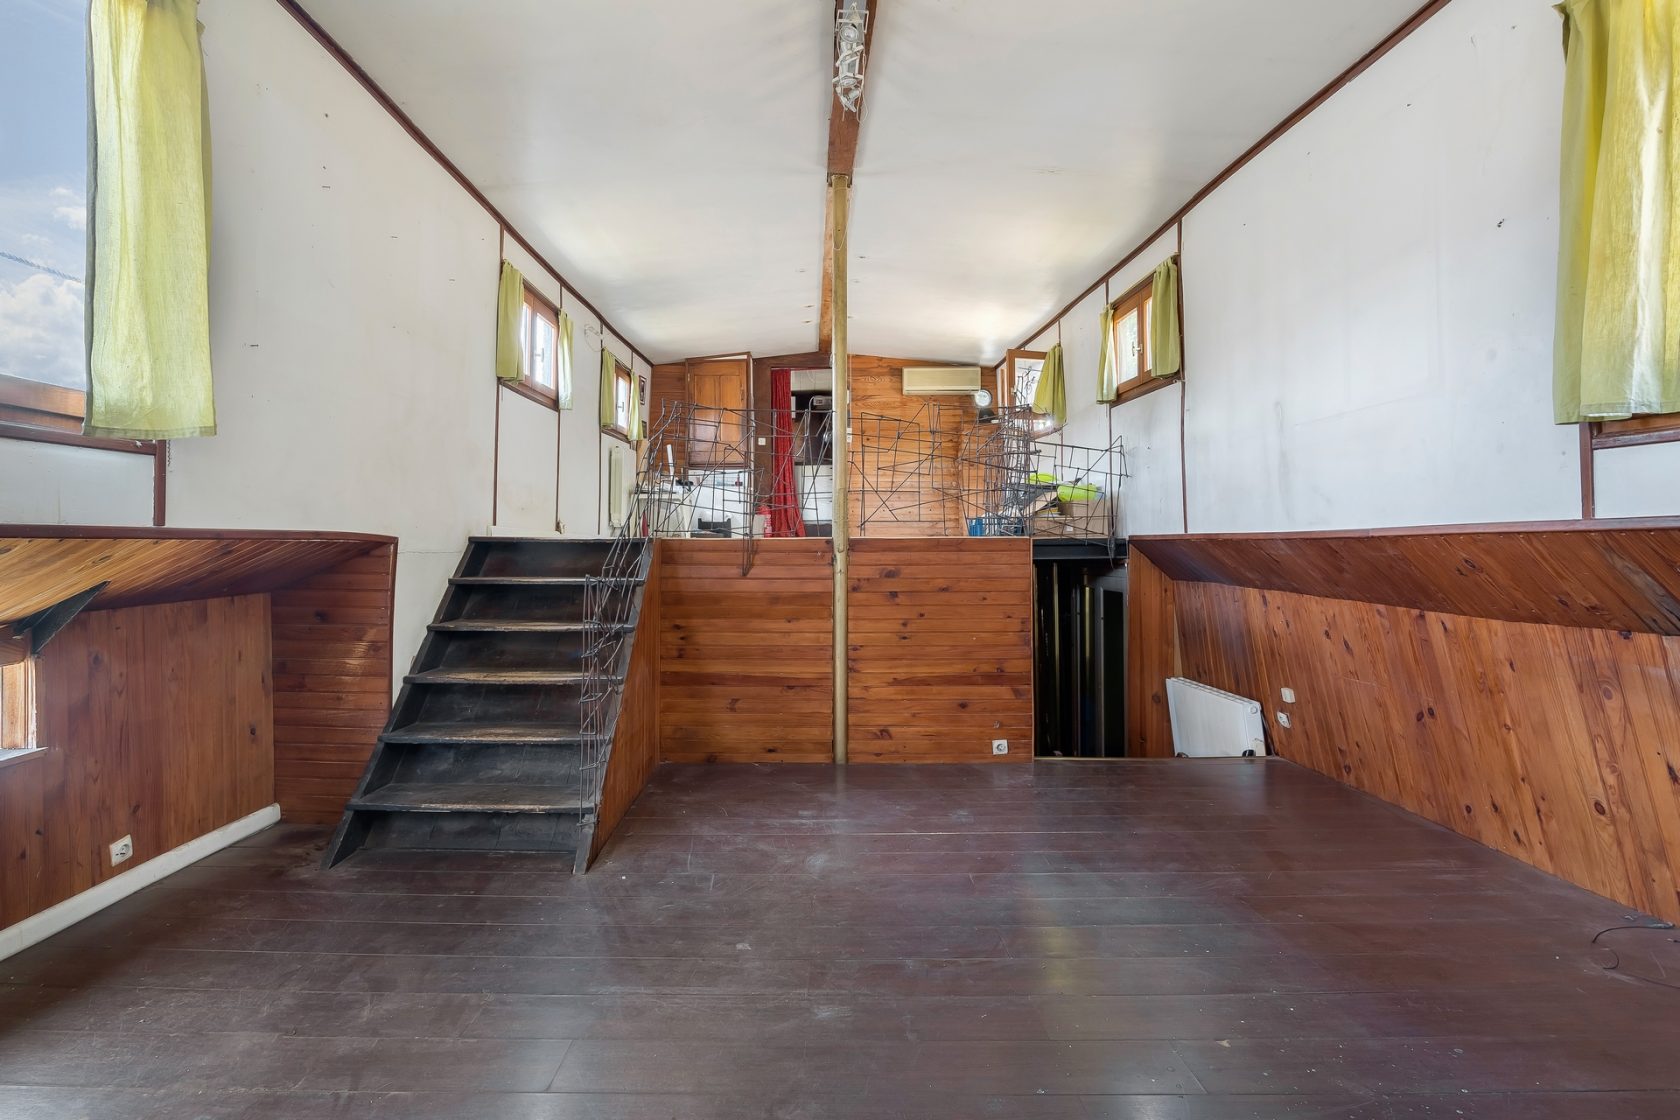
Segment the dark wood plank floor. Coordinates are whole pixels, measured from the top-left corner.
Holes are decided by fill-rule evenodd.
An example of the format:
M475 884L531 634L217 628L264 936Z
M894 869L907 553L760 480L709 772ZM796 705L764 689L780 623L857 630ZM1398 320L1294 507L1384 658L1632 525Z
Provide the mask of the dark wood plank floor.
M366 852L333 872L317 870L322 833L281 827L193 867L0 966L0 1116L13 1120L92 1118L682 1120L998 1117L1037 1120L1246 1120L1450 1117L1477 1120L1672 1120L1680 1115L1680 990L1680 950L1671 931L1597 931L1629 922L1624 910L1281 761L978 767L665 767L606 857L582 880L551 857Z

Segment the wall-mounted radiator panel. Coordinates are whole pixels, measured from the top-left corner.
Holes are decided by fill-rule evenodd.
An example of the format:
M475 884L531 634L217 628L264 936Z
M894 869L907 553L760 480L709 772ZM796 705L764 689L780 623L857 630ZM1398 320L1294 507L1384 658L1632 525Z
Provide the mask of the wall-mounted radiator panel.
M1266 752L1261 706L1258 702L1181 677L1172 677L1166 682L1175 754L1191 757L1238 757L1250 754L1263 757Z

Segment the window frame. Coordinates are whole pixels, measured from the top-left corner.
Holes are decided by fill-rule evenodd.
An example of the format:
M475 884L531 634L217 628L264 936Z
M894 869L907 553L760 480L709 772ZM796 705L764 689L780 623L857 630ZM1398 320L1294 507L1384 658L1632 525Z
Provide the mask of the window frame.
M85 420L87 394L85 389L76 389L45 382L40 382L0 373L0 422L25 426L80 434Z
M558 377L558 350L560 342L559 309L526 281L524 288L520 327L521 357L521 376L517 382L502 382L509 390L559 412ZM535 350L535 331L539 319L548 323L553 331L553 344L550 350L550 372L551 384L546 386L534 377L531 367L531 356Z
M1037 351L1022 349L1012 349L1007 352L1004 360L997 369L997 398L993 406L997 408L1010 409L1021 407L1014 396L1016 377L1015 364L1018 360L1037 361L1041 362L1048 358L1048 351ZM1030 433L1033 440L1057 433L1064 425L1056 424L1052 417L1033 415Z
M612 425L605 424L601 425L602 432L629 443L629 416L622 426L617 421L617 394L619 386L627 384L628 388L626 399L628 403L636 403L635 385L635 376L631 368L619 359L616 354L611 354L614 364L614 391L615 421Z
M1674 442L1680 442L1680 412L1637 416L1620 420L1590 422L1591 446L1593 450Z
M43 749L37 736L36 657L26 655L15 661L0 661L0 768L41 754ZM18 644L27 644L26 638Z

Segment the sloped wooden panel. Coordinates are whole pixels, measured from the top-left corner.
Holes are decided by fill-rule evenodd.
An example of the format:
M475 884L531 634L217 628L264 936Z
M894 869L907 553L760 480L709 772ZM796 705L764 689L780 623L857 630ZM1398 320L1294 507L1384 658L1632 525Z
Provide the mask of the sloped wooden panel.
M109 585L88 609L101 610L152 603L242 595L273 590L393 539L355 534L145 529L50 526L0 526L0 621L22 618L107 580Z
M952 538L917 540L866 539L853 542L850 557L848 607L848 752L852 762L1030 762L1033 757L1033 677L1031 541L1017 538ZM992 739L1008 739L1009 755L993 756Z
M1130 547L1148 557L1169 579L1260 588L1512 621L1680 635L1680 520L1574 522L1507 527L1480 526L1283 535L1248 535L1133 538Z

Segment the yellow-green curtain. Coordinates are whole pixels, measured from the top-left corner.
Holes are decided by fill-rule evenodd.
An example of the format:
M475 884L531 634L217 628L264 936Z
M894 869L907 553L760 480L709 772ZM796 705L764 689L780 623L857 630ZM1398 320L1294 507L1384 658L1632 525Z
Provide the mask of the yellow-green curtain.
M1680 411L1680 212L1675 203L1680 186L1680 62L1675 50L1680 34L1680 0L1568 0L1558 8L1564 17L1566 58L1562 154L1559 273L1554 358L1555 419L1559 424Z
M1063 363L1063 351L1061 343L1057 343L1051 347L1045 357L1032 402L1032 410L1037 415L1050 417L1058 428L1066 424L1068 411Z
M517 382L523 378L523 350L521 329L524 306L524 285L522 274L505 259L502 263L498 295L496 361L496 376L500 381Z
M610 351L603 345L600 356L600 423L604 428L617 428L616 400L616 362Z
M1118 394L1116 357L1113 333L1114 311L1112 304L1105 304L1100 316L1099 335L1101 339L1097 399L1099 403L1114 401Z
M562 311L558 316L557 363L557 380L556 391L558 408L563 409L571 409L573 402L573 322L567 314Z
M640 377L635 373L633 366L629 372L630 380L630 391L629 412L627 436L631 441L640 441L643 437L643 428L641 412Z
M1150 335L1152 376L1159 378L1179 374L1182 366L1182 340L1179 309L1179 268L1176 260L1170 258L1158 267L1154 275L1151 297Z
M89 11L88 64L92 160L89 170L90 235L87 316L89 387L84 431L89 435L147 439L171 439L215 434L209 317L210 169L207 100L196 0L92 0Z

